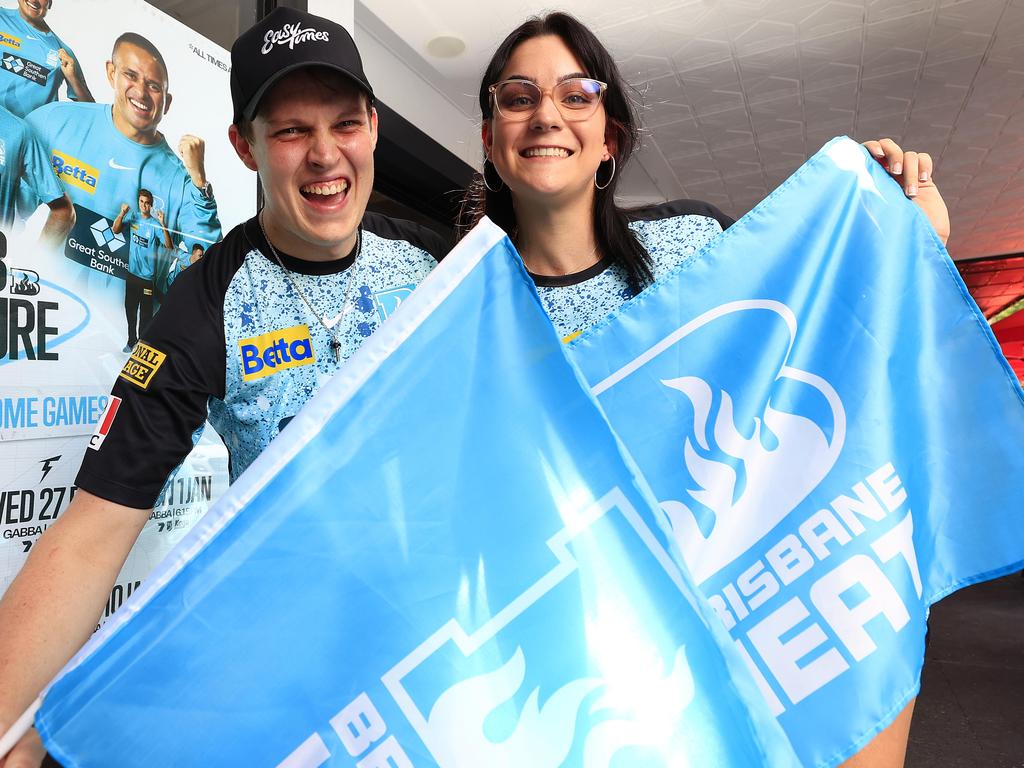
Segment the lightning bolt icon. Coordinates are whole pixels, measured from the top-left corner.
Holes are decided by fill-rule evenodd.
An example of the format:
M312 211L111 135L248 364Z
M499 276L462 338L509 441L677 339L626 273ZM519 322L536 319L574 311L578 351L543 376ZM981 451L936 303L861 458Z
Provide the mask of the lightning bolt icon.
M42 460L39 462L43 465L42 470L42 475L40 481L41 484L45 479L53 467L54 464L61 459L61 455L51 457Z

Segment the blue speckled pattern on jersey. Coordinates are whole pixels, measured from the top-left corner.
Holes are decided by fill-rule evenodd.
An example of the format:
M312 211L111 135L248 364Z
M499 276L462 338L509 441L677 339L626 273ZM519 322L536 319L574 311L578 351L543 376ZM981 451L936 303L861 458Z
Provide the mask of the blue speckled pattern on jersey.
M339 368L330 347L331 335L311 313L278 264L253 247L229 285L224 302L226 369L225 400L210 398L210 420L225 441L232 457L232 482L262 451L278 433L282 421L290 419ZM324 275L289 273L321 317L329 322L344 312L343 301L351 307L336 325L342 361L348 359L437 263L431 255L407 242L385 239L363 229L361 249L353 265L342 272ZM288 369L254 380L243 381L239 341L299 325L308 326L316 362ZM349 280L355 281L346 297Z
M625 272L619 265L613 265L596 275L573 285L555 286L536 286L543 305L561 337L565 338L588 328L633 297ZM714 217L698 215L687 215L648 221L637 221L630 224L651 256L654 277L657 281L722 232L722 226Z

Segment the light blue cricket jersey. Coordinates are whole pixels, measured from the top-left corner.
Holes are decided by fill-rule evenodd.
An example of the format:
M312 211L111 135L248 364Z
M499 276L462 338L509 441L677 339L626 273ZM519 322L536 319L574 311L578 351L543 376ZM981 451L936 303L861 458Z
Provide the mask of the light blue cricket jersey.
M0 106L0 228L9 231L16 221L16 211L18 200L27 196L47 204L63 196L63 188L52 171L46 152L26 122Z
M191 449L194 432L208 417L229 450L232 481L249 466L303 406L419 284L449 247L442 237L419 225L367 212L363 219L358 256L313 263L282 254L278 263L254 218L237 227L175 281L125 368L154 370L153 377L119 377L112 392L121 404L100 449L88 451L77 480L78 486L106 499L137 508L151 507L170 472ZM319 317L312 314L303 297L315 307ZM335 339L339 345L337 359L331 348Z
M34 28L23 19L17 9L0 9L0 103L13 113L23 117L40 106L57 100L59 87L65 80L60 65L58 50L62 48L78 62L71 49L53 32L42 32ZM76 101L77 95L68 83L68 98Z
M123 203L136 206L139 189L145 188L154 194L154 207L166 211L165 223L174 243L183 239L189 249L194 241L207 246L220 238L221 231L214 199L205 198L192 182L183 164L162 138L154 145L143 145L126 138L114 126L110 104L56 102L41 106L25 119L36 131L50 155L53 167L73 202L87 211L78 211L80 222L84 212L90 227L104 219L100 230L115 219Z
M163 229L157 219L151 216L143 218L137 211L129 211L122 220L122 231L128 241L129 247L129 271L137 277L147 280L153 280L157 264L162 264L161 257L163 247Z
M603 319L634 296L625 269L611 259L606 258L591 267L573 274L562 276L531 275L536 285L541 302L561 337L566 341ZM659 280L719 235L722 231L733 223L732 219L710 204L694 200L677 200L630 212L631 227L651 257L651 267L655 281Z

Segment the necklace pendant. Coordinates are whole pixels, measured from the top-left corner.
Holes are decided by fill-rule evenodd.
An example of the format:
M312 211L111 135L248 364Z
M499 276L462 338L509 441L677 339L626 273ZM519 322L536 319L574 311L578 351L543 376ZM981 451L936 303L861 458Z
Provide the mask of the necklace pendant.
M330 345L336 363L341 363L341 345L339 341L333 338Z

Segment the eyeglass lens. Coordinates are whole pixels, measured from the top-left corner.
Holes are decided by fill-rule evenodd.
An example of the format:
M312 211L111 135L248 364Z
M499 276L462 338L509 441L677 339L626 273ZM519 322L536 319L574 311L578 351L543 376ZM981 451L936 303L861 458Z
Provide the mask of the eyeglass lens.
M594 111L601 99L602 90L601 83L595 80L583 78L571 78L560 82L551 90L552 98L556 106L567 119L585 119ZM520 80L509 80L498 84L495 91L495 105L502 115L515 119L525 119L531 116L538 108L544 93L540 87L530 81Z

